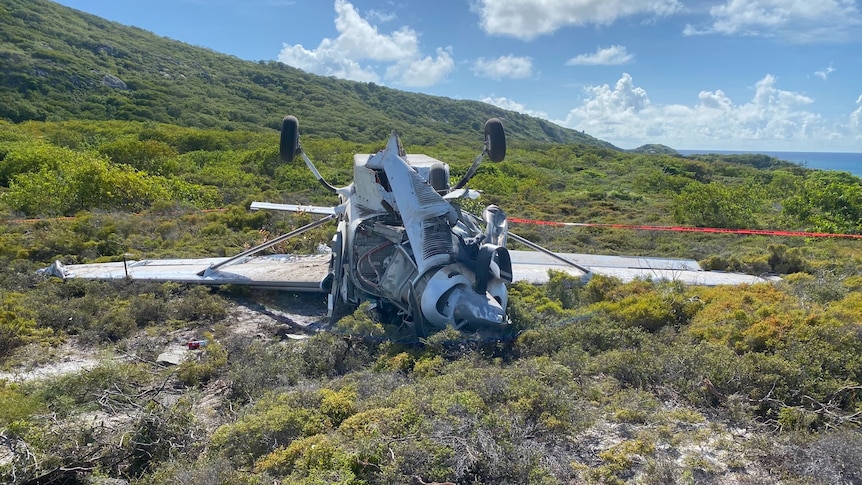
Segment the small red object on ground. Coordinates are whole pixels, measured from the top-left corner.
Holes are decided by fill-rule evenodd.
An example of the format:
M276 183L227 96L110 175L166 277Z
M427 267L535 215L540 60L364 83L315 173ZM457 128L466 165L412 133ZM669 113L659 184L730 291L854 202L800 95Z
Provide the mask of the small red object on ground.
M187 345L189 350L196 350L200 348L201 347L206 346L207 342L207 340L191 340L193 341L189 341Z

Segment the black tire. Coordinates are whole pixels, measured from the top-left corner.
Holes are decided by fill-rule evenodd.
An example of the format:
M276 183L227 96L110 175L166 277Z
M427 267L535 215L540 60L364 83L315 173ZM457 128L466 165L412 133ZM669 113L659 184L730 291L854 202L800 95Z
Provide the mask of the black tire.
M346 276L342 267L344 250L342 233L336 231L330 244L332 251L332 255L330 264L329 285L329 301L332 311L329 316L331 324L335 324L342 318L354 312L356 307L344 301L341 289L341 283Z
M427 326L421 311L421 308L418 296L416 294L415 290L411 283L408 292L409 307L412 315L414 332L418 340L427 338L429 334Z
M282 123L282 128L280 136L280 141L279 152L281 160L287 163L292 162L299 150L299 140L298 121L296 117L292 116L284 116Z
M496 118L490 118L485 124L484 128L487 150L489 159L493 162L500 162L505 158L506 152L506 142L505 133L501 121Z
M330 316L330 324L335 325L344 317L352 314L357 310L357 306L346 303L342 300L340 294L332 295L333 300L333 310Z
M344 317L353 313L357 308L357 306L344 301L341 290L340 279L344 277L343 272L340 278L333 278L329 296L328 296L332 311L329 315L330 324L335 325Z
M435 164L430 168L428 176L429 178L428 182L439 194L447 194L449 187L448 175L445 167L441 164Z

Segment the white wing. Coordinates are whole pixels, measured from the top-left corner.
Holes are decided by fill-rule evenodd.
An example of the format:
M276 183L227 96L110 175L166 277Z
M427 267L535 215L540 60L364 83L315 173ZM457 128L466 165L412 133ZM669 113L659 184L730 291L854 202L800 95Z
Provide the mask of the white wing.
M292 212L303 213L310 213L326 215L332 215L336 214L336 207L321 206L286 204L259 202L251 202L250 209L253 210L268 210Z
M41 272L65 279L72 278L103 280L120 280L125 279L164 282L169 281L181 283L203 284L215 286L229 284L302 292L322 292L321 283L327 275L330 258L328 254L307 256L273 255L250 257L210 271L208 269L227 260L226 258L146 260L104 263L65 265L57 262Z
M615 256L563 253L555 253L587 269L592 273L616 277L625 282L641 279L680 281L686 284L708 286L750 284L768 282L776 279L742 274L702 270L698 263L692 260L665 258ZM576 277L585 277L584 272L540 252L511 250L510 255L512 260L514 280L529 282L535 284L544 284L548 282L548 269L567 272Z

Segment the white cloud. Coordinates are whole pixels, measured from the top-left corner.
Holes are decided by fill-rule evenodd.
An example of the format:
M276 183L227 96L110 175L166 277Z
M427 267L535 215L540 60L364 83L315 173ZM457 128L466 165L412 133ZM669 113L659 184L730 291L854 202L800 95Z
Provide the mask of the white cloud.
M402 85L413 87L425 87L435 85L443 81L448 74L454 69L454 61L449 50L438 48L436 52L437 56L433 59L430 55L420 59L406 59L392 66L387 69L387 77Z
M387 63L391 65L386 71L386 78L406 86L429 86L440 81L455 68L450 51L438 49L436 58L422 57L419 46L419 35L413 30L406 26L389 34L381 34L376 27L361 17L357 9L346 0L335 0L334 6L336 14L335 25L339 35L334 39L324 38L316 49L310 50L300 45L284 45L277 59L281 62L317 74L359 81L381 82L375 63ZM418 76L415 70L424 66L432 70L426 77ZM380 19L384 14L377 12L375 16ZM361 64L369 60L372 64Z
M490 59L480 58L475 61L471 69L476 76L489 78L499 80L505 78L516 79L531 78L533 68L532 59L528 57L518 57L509 55L507 56L502 56L496 59Z
M585 97L580 106L571 110L566 119L557 122L571 128L581 130L624 147L631 147L649 143L665 143L680 148L704 148L719 149L723 146L784 149L811 145L820 141L845 139L854 125L857 134L862 126L862 95L857 102L859 108L851 116L850 125L830 124L819 115L804 109L814 101L805 95L777 88L777 79L769 73L752 86L754 93L750 101L736 104L721 90L700 92L696 105L655 105L650 102L646 90L635 85L630 75L624 73L613 88L606 84L585 88Z
M584 106L588 112L597 114L606 113L638 112L650 107L650 101L645 90L634 86L632 77L628 73L623 73L612 91L608 85L596 86L586 88L587 93L592 95Z
M822 70L814 72L815 76L819 77L824 80L826 80L829 75L837 69L833 68L831 64L828 67Z
M325 39L316 50L307 50L300 44L291 46L285 44L277 59L283 63L306 71L325 76L330 76L357 81L374 82L379 82L379 77L371 68L364 68L356 61L348 57L343 53L332 47L332 40Z
M367 13L367 18L371 19L380 23L385 23L393 21L397 18L396 14L389 12L385 12L377 10L369 10Z
M549 119L547 113L528 109L522 104L510 99L503 97L484 97L481 101L498 107L506 110L513 111L532 116L545 119Z
M606 48L597 48L596 52L589 54L581 54L567 61L565 65L586 65L590 66L601 65L619 65L628 63L634 59L634 55L627 52L626 46L613 45Z
M850 118L850 127L854 136L858 140L862 140L862 94L856 100L857 109L851 113Z
M571 25L580 26L591 24L608 25L620 18L636 15L659 16L669 15L681 9L680 0L488 0L478 0L474 8L480 16L480 22L483 29L490 34L507 35L522 39L528 40L544 34L552 33L562 27Z
M732 34L776 37L799 43L841 40L852 40L858 38L858 29L862 22L862 15L855 0L727 0L726 4L714 6L710 9L711 22L703 27L685 26L684 35L723 34Z
M701 107L728 112L733 109L733 103L725 94L722 90L716 90L715 92L701 91L698 96Z
M383 61L394 61L415 55L418 51L418 33L407 27L403 27L389 35L380 34L377 29L360 16L356 8L345 0L335 0L335 7L336 15L335 23L339 36L333 42L333 47L347 56L354 59L369 59Z

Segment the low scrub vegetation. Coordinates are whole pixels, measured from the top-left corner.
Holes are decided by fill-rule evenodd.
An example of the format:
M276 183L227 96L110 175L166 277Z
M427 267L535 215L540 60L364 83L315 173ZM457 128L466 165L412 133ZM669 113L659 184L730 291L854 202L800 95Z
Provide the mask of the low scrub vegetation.
M293 339L284 325L269 323L243 333L236 302L271 301L273 295L170 284L50 280L35 273L57 258L68 263L142 258L228 255L310 220L308 215L284 216L246 211L249 199L328 203L304 169L277 164L274 136L133 123L0 123L0 370L9 371L0 378L0 482L45 483L111 477L137 484L206 483L637 483L854 483L862 479L862 401L862 259L854 241L687 234L677 235L519 226L515 231L554 249L695 257L711 268L783 275L779 283L733 287L686 287L675 282L621 281L596 275L587 285L555 272L547 286L512 285L508 311L517 330L512 338L488 340L443 330L418 344L402 342L400 329L382 325L363 306L326 332ZM659 224L693 224L860 232L855 208L859 179L750 160L698 160L659 155L637 155L575 145L530 147L514 145L506 162L481 168L474 184L513 215L536 219ZM336 140L309 139L304 146L334 183L348 184L351 153L378 149ZM71 346L82 346L95 362L84 369L20 381L14 372L44 366ZM89 190L49 200L50 190L30 195L27 189L62 174L75 187L65 167L90 166ZM159 352L193 334L209 342L175 368L155 364ZM427 146L420 150L453 162L453 175L463 173L472 157L469 148ZM308 253L330 238L325 227L275 250ZM848 202L839 212L831 196Z

